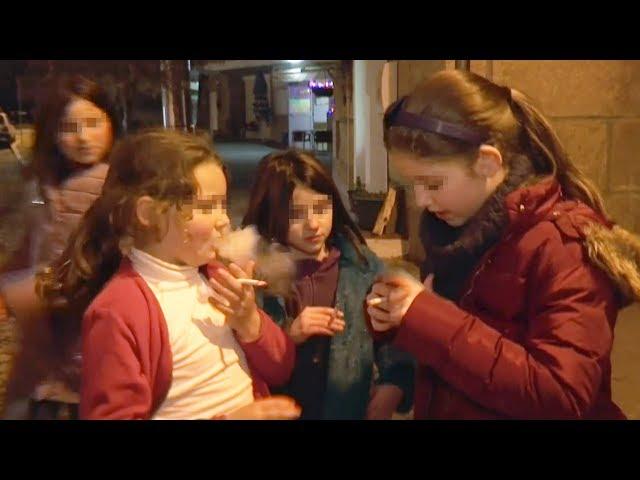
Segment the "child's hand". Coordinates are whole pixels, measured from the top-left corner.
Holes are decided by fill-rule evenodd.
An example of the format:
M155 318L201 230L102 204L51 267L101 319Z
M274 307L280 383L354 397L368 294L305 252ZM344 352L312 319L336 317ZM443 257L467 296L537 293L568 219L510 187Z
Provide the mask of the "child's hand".
M370 317L373 329L377 331L386 331L400 326L405 315L416 296L426 289L432 292L433 275L427 276L424 285L409 275L395 272L381 275L373 286L371 292L366 298L368 306L367 311Z
M292 398L284 396L273 396L268 398L259 399L224 416L223 418L229 420L293 420L298 419L301 413L301 409Z
M317 335L325 335L330 336L343 331L345 326L344 315L341 311L328 307L305 307L298 317L295 319L289 328L288 334L296 344L300 344L306 341L310 336Z
M255 261L249 261L244 270L232 262L229 266L229 271L223 268L216 269L209 281L213 290L209 299L213 306L225 314L227 323L238 335L242 341L249 342L257 340L260 332L261 321L255 300L254 286L243 285L237 280L241 278L248 279L252 278L255 265Z
M386 384L384 385L378 385L373 388L370 401L367 408L366 419L371 420L390 420L393 414L397 409L401 402L403 397L403 391L395 385Z

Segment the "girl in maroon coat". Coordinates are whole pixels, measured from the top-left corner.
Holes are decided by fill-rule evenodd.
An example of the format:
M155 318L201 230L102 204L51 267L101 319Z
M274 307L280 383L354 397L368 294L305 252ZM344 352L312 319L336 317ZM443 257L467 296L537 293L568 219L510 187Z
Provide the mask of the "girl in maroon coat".
M423 283L394 271L381 276L369 295L367 311L375 333L416 356L419 366L415 395L415 418L457 419L510 418L531 419L624 419L624 415L611 399L611 353L616 315L622 305L640 298L640 240L608 220L600 194L581 171L570 160L549 124L522 93L493 83L468 71L444 71L430 78L386 110L384 122L385 143L389 152L392 175L413 188L417 204L422 207L421 236L427 259L422 268Z

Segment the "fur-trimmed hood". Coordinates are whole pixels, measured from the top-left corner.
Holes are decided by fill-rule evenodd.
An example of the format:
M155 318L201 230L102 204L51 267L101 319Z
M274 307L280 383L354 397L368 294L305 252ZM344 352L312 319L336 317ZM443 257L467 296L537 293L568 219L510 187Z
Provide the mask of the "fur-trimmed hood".
M585 236L585 245L591 261L608 274L624 298L626 304L640 301L640 238L615 224L612 228L595 223L586 226L584 230Z

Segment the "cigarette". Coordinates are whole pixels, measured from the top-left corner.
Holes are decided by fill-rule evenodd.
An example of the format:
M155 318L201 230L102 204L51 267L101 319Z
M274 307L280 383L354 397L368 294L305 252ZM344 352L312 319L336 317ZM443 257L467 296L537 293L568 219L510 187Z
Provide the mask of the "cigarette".
M369 306L373 306L378 305L382 303L387 300L386 297L378 297L373 299L372 299L367 302Z
M268 284L265 281L252 279L241 278L236 280L242 285L247 285L257 287L264 287Z

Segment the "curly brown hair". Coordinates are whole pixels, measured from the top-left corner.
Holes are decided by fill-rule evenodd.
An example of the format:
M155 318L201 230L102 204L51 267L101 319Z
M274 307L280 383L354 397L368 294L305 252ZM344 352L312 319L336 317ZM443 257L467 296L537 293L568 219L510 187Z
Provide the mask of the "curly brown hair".
M162 235L158 228L141 226L136 220L135 209L137 199L146 195L157 201L158 209L164 212L173 205L179 209L197 193L198 186L193 172L195 167L205 162L213 162L220 166L228 180L227 171L208 138L173 130L151 129L125 138L114 147L109 160L110 168L102 193L87 212L70 238L62 255L50 266L39 273L36 286L39 295L47 301L58 318L56 326L70 338L78 334L81 317L91 301L118 268L126 248L132 241Z

